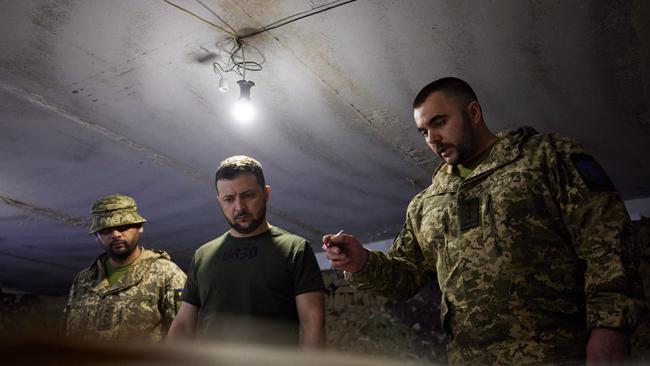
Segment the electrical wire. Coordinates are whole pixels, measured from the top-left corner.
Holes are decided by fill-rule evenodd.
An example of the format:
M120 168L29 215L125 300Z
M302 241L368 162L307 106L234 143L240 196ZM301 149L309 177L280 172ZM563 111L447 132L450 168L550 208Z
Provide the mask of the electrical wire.
M246 65L245 52L245 48L243 45L243 41L239 40L238 39L238 44L240 44L241 51L243 63L244 67L243 66L243 71L242 76L243 80L246 80L246 70L247 70L245 66Z
M324 12L335 8L341 6L354 2L359 0L350 0L331 6L321 10L313 12L310 11L309 14L305 15L299 17L282 23L274 26L270 26L268 25L258 30L238 37L240 40L271 30L276 29L283 26L302 19ZM286 18L291 18L299 14L304 14L305 12L295 14ZM275 22L270 24L275 24L280 21ZM326 6L326 4L322 6Z
M162 0L164 1L170 5L175 7L182 11L183 11L210 25L224 32L225 32L233 37L238 37L237 33L235 31L234 33L224 28L205 19L182 7L174 3L169 0ZM218 18L221 20L220 16ZM223 23L227 25L225 22Z
M162 0L170 5L193 16L198 19L228 34L233 38L226 39L226 43L233 42L232 48L228 51L224 50L229 56L226 62L217 54L218 61L213 62L213 71L221 76L225 73L233 71L237 73L245 79L246 71L261 71L265 60L261 52L257 51L262 58L261 62L246 60L245 47L256 49L243 40L245 39L267 31L272 30L302 19L357 1L358 0L350 0L346 1L340 0L334 1L314 7L312 9L294 14L271 23L253 32L240 36L233 27L228 24L224 19L213 11L200 0L194 0L197 2L220 20L229 30L211 22L184 8L176 4L169 0ZM222 49L218 42L217 48ZM239 56L241 50L241 60Z
M231 30L233 34L237 34L237 31L231 26L220 16L215 12L207 6L200 0L194 0L197 2L212 14L216 17L227 27Z
M314 10L318 9L334 4L339 3L345 0L337 0L328 3L316 6L313 6L311 9L301 12L279 19L272 23L268 24L265 26L260 29L265 29L272 26L276 24L287 20L304 14L313 12Z
M221 50L228 54L228 57L225 61L220 54L217 54L217 61L213 62L213 67L220 70L216 70L221 76L221 72L226 73L235 70L236 66L232 61L233 54L237 53L237 44L235 38L229 38L216 43L216 45L218 50ZM230 50L227 50L228 44L231 44Z
M209 21L186 9L168 0L162 0L171 5L224 32L239 40L242 40L267 31L272 30L302 19L351 3L359 0L350 0L342 2L338 1L335 1L318 6L306 11L300 12L284 18L280 19L265 26L256 31L240 36L238 34L226 21L199 0L195 0L218 18L227 27L231 29L230 31ZM323 7L327 8L316 11L315 10Z
M245 78L245 71L261 71L263 68L262 64L266 61L262 54L257 48L242 40L238 40L234 38L229 38L216 43L217 49L228 55L224 57L219 54L216 55L217 60L213 62L213 71L221 77L226 73L230 72L234 72ZM247 48L253 51L261 58L257 61L253 61L249 55L245 50Z

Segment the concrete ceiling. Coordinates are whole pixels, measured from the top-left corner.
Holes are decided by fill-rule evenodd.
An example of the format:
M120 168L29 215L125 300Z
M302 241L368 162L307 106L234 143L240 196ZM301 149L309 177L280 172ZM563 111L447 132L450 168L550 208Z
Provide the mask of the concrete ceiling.
M265 58L262 71L246 73L256 84L251 93L258 115L249 125L238 125L229 112L238 95L235 83L239 75L225 74L232 88L228 95L217 92L218 78L208 61L218 50L215 44L228 38L225 33L160 0L4 0L0 4L0 281L4 287L36 292L65 293L75 273L89 264L102 249L86 234L90 207L99 196L119 192L134 196L146 219L144 245L167 249L184 269L195 248L226 230L213 190L213 173L218 162L232 154L248 154L262 161L272 191L269 214L271 223L309 238L317 251L321 234L344 229L368 242L390 238L400 229L408 200L427 185L436 161L412 125L411 99L422 86L438 77L453 75L466 79L478 92L489 126L495 131L528 124L544 132L559 132L578 139L603 163L625 199L650 197L650 166L646 162L650 132L650 5L642 1L554 1L360 0L246 39ZM217 13L241 34L324 4L332 0L175 0L177 4L218 25Z

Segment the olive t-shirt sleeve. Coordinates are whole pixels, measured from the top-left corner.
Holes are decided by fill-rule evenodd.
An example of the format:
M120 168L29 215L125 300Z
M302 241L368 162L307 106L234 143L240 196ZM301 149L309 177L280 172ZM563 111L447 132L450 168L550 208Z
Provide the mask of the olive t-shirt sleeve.
M183 301L200 308L201 304L200 295L196 275L196 270L197 266L195 262L196 260L196 252L190 264L189 268L187 272L187 278L183 292L182 299Z
M294 260L294 291L296 296L304 293L316 291L324 291L324 286L322 277L319 266L312 248L309 242L305 241L304 245L301 250L297 251Z

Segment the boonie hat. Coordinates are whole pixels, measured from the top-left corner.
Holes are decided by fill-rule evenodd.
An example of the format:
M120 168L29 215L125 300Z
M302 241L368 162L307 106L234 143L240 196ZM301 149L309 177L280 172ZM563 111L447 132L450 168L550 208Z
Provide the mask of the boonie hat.
M135 200L128 196L120 194L108 195L97 200L94 204L91 211L91 226L88 234L93 234L105 228L120 226L125 225L146 223L145 219L137 213L137 206Z

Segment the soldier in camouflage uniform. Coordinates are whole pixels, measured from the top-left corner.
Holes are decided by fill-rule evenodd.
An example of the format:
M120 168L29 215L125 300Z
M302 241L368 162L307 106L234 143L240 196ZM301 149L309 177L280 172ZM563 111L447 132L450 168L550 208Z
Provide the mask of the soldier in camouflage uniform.
M143 224L147 221L137 213L136 203L131 197L117 194L104 197L96 201L92 209L92 221L90 232L106 250L90 267L83 270L75 277L70 293L66 309L65 333L76 338L98 341L113 340L125 340L133 338L159 341L164 337L175 316L186 277L182 270L170 260L170 256L163 251L145 249L139 245L139 236L143 231Z
M576 143L557 134L539 134L529 127L493 135L483 121L481 108L471 87L459 78L444 78L428 85L416 97L413 108L416 125L430 147L443 161L434 173L432 184L414 198L408 206L405 223L388 254L366 251L353 235L325 236L323 242L334 267L346 271L346 278L355 286L389 297L410 297L429 281L437 280L442 292L441 319L449 335L448 358L451 364L547 364L570 363L620 363L627 351L627 336L634 328L645 301L636 266L638 259L628 216L622 201L600 165Z

